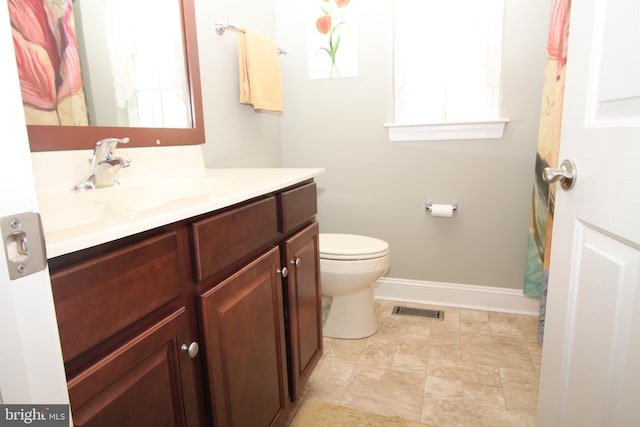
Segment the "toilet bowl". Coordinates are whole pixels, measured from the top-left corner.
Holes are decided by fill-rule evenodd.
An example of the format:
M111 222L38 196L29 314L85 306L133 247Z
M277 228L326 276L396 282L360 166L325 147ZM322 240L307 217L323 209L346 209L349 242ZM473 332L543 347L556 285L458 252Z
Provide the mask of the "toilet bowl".
M320 255L321 293L324 299L323 307L328 308L323 328L323 335L328 337L352 339L363 338L374 334L377 329L373 293L373 285L390 267L390 252L388 242L365 236L346 234L320 233L319 243ZM330 307L327 303L327 297L331 299Z

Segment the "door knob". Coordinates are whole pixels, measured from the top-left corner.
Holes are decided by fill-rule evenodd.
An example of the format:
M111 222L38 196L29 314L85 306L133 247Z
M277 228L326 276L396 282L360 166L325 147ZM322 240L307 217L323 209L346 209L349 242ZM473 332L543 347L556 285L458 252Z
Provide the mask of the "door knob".
M181 345L180 350L181 352L186 353L187 353L189 357L193 359L194 358L196 357L199 351L199 346L197 342L192 342L190 345L184 344Z
M295 267L300 267L301 263L300 257L295 259L291 259L290 264L297 266Z
M577 177L577 173L576 166L573 160L566 159L561 162L560 168L550 168L548 167L543 170L543 180L548 183L554 183L558 181L560 182L561 186L564 190L571 190L575 184Z

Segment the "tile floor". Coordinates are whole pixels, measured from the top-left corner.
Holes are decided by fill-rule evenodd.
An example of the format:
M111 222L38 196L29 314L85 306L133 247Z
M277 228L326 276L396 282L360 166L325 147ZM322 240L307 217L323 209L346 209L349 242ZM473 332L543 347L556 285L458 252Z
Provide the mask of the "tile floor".
M375 301L379 322L378 333L368 338L356 340L339 340L325 337L323 356L308 383L302 400L312 398L389 415L394 415L430 423L443 427L498 426L535 426L541 349L537 342L537 317L386 301ZM431 308L445 311L444 320L390 314L394 305Z

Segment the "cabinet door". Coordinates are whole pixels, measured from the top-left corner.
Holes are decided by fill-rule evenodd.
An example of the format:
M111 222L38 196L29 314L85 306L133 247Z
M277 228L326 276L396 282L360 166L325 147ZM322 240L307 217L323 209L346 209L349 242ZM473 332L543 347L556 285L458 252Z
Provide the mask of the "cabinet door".
M274 248L199 297L201 319L201 334L206 356L211 404L214 414L214 424L218 426L253 427L280 426L286 423L289 409L281 280L276 271L279 267L280 257L278 248Z
M320 285L318 227L317 223L313 223L286 241L284 245L285 260L289 267L289 273L287 279L287 325L290 349L289 360L289 371L292 402L300 397L304 385L308 379L322 354L322 321Z
M74 426L129 426L134 427L181 426L201 424L197 411L193 411L191 403L195 400L193 383L189 383L189 379L193 379L189 372L193 362L188 355L180 352L180 346L185 343L188 336L187 321L185 311L181 309L159 322L106 357L68 381L68 385Z

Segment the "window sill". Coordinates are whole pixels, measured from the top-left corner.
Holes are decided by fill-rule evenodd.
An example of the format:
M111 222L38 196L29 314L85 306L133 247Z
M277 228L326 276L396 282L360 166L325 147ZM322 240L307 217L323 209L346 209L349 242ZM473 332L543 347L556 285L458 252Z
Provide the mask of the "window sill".
M426 124L389 124L383 125L388 129L389 140L393 142L426 141L461 140L486 139L502 139L505 126L509 119L494 119L496 120L453 122L445 122Z

